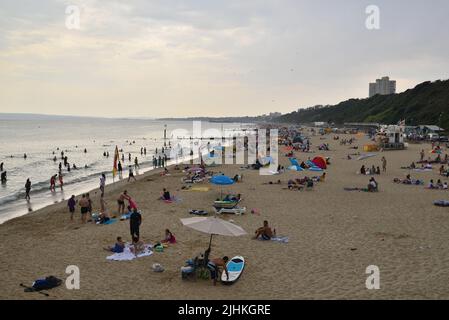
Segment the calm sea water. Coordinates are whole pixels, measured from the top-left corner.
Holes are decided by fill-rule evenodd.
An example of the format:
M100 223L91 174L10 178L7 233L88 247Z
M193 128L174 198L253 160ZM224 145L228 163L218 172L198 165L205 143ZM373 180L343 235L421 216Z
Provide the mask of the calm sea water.
M134 158L138 157L140 174L152 168L152 158L157 147L159 152L164 144L164 125L167 125L167 139L174 138L171 133L181 129L191 136L193 129L192 121L168 121L117 119L106 119L59 117L8 116L0 114L0 162L4 162L4 169L7 173L7 184L0 184L0 223L57 202L65 200L73 194L80 194L98 186L101 173L107 173L107 184L112 182L112 169L115 146L122 150L126 157L123 164L125 178L128 166L134 164ZM58 166L61 161L61 150L67 158L71 166L76 165L78 169L69 172L63 165L64 191L61 191L57 181L57 190L54 194L49 191L50 177L58 172ZM241 124L225 124L201 122L202 131L209 129L239 129ZM28 177L32 183L31 200L28 204L24 199L25 191L24 186ZM146 156L141 154L141 150L144 146L147 150ZM219 141L211 141L211 146L216 145ZM127 160L130 152L132 159L131 163ZM104 156L104 152L109 152L109 157ZM52 161L56 155L57 161Z

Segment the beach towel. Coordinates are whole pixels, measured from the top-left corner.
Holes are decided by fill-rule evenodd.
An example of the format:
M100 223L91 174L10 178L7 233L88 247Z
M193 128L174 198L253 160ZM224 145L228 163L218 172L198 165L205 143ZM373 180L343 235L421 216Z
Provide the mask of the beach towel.
M281 243L287 243L289 242L289 238L284 236L279 236L271 238L271 241L273 241Z
M444 207L449 207L449 201L441 200L439 201L435 201L434 204L435 206Z
M269 240L262 239L264 238L262 237L258 238L258 240L263 241L272 241L282 243L287 243L289 242L289 238L284 236L276 236L278 237L273 237Z
M175 196L172 196L170 200L165 200L167 199L163 200L163 201L168 204L177 203L181 202L182 200L182 199Z
M117 222L117 219L109 219L109 220L103 223L96 222L98 223L96 224L103 225L109 225L114 223Z
M125 247L124 251L121 253L116 253L112 255L106 257L107 260L116 261L130 261L136 259L136 255L131 252L129 243ZM153 253L151 249L153 247L150 245L146 245L146 247L145 251L137 256L137 258L145 257L147 256L151 256Z
M190 210L189 213L195 215L203 216L208 215L208 212L203 210Z
M373 157L377 156L377 154L371 153L367 153L369 154L365 154L359 157L357 160L360 161Z
M430 172L434 171L431 169L426 168L428 169L424 168L426 169L424 169L418 168L413 170L416 172Z
M194 187L192 188L191 188L187 190L184 191L187 191L202 192L208 192L210 189L207 187Z

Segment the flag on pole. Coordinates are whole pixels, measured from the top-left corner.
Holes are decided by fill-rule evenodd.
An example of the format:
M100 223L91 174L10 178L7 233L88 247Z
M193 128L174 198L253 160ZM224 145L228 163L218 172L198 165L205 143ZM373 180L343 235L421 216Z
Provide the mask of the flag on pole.
M118 169L119 154L118 147L116 146L115 150L113 166L112 175L113 173L113 179L116 176Z

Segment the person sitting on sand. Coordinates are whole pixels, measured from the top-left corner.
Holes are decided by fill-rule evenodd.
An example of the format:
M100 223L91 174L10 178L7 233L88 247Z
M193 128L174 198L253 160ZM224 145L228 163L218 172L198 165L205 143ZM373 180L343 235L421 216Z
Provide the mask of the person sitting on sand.
M412 180L410 174L407 174L406 179L402 182L405 184L412 184Z
M381 173L379 165L376 169L376 175L380 175Z
M325 182L326 178L326 172L323 172L323 173L319 179L319 182Z
M214 286L216 285L217 279L220 273L219 270L220 266L223 269L227 276L227 279L229 279L229 274L227 268L227 263L230 259L226 256L222 257L224 258L216 258L208 261L207 266L210 272L211 278L213 281Z
M312 179L307 178L307 180L306 185L307 189L313 189L314 185L314 183Z
M293 190L291 189L297 188L296 182L290 179L288 182L288 189Z
M373 164L370 171L371 175L377 174L376 173L376 169L374 165Z
M145 252L145 244L140 239L138 236L133 236L132 241L132 247L131 245L130 250L136 257L140 254Z
M446 182L444 182L442 188L444 190L448 190L448 183Z
M275 182L270 181L267 183L262 183L265 185L280 185L282 184L281 180L279 180Z
M369 182L368 187L368 192L377 192L378 190L378 185L375 179L373 178L375 177L372 177Z
M263 227L258 228L255 232L255 237L252 239L257 239L260 237L264 240L271 240L272 237L275 236L275 229L273 232L271 228L270 228L267 220L266 219L263 223Z
M110 246L106 248L104 248L105 250L110 251L114 253L121 253L123 252L125 247L125 243L123 242L122 237L117 237L117 241L114 246Z
M443 184L441 180L439 178L437 182L437 187L438 189L442 189L443 188Z
M133 211L131 207L132 206L128 206L127 208L128 212L123 214L122 215L120 219L120 220L124 221L122 220L126 220L130 219L131 213L132 215Z
M224 201L235 202L239 202L241 198L241 194L237 194L239 195L226 195L224 199L222 200Z
M165 239L160 242L163 243L167 243L174 244L176 243L176 239L174 235L171 233L169 229L166 229L165 232Z
M360 174L362 175L366 175L366 172L365 165L362 165L361 169L360 170Z
M431 179L427 188L430 189L435 189L435 187L433 179L432 180Z
M171 200L171 196L169 191L165 188L163 188L163 192L162 195L161 200L165 200L167 201Z
M446 166L442 165L439 170L440 175L444 175L445 171L446 173L445 167Z

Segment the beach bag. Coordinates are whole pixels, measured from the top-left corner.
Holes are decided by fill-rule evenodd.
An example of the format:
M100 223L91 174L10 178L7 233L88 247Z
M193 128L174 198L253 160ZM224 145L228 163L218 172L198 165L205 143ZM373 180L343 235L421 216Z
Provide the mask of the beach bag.
M52 288L60 286L62 282L62 280L57 278L53 276L49 276L44 279L39 279L34 282L32 286L32 288L36 291L38 291L52 289Z

